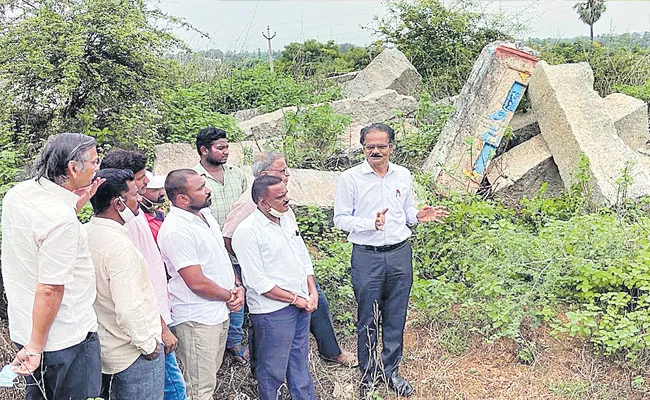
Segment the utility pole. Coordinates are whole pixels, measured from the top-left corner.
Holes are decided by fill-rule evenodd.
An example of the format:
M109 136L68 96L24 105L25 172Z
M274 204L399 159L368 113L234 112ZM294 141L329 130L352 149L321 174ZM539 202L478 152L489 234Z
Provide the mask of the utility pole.
M270 26L267 26L267 34L264 34L264 32L262 32L262 36L266 39L267 39L268 45L268 55L270 70L272 74L274 72L273 57L271 41L276 35L275 31L272 37L270 34Z

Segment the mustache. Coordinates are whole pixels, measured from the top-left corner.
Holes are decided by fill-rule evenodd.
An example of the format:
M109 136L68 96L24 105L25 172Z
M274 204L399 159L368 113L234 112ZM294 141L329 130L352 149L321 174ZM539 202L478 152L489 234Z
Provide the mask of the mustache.
M375 158L381 158L382 156L383 155L376 153L374 153L370 155L370 157Z

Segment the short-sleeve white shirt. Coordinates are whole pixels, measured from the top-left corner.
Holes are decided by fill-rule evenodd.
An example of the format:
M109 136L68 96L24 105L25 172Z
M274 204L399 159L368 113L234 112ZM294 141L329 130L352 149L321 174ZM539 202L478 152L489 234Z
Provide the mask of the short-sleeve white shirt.
M60 307L49 331L44 347L44 351L58 351L78 344L84 340L89 332L97 332L97 319L93 306L96 296L95 273L85 231L76 216L75 207L79 196L42 177L39 181L29 180L20 183L7 192L3 200L2 221L2 273L7 296L10 337L14 341L23 345L29 342L32 326L32 312L37 284L64 285L65 290Z
M158 243L163 258L171 278L168 284L172 311L172 326L191 321L206 325L215 325L226 321L229 316L229 311L224 301L209 300L196 294L188 287L178 271L192 265L200 265L203 274L222 288L233 289L235 282L234 272L227 252L225 247L219 225L212 215L209 208L200 210L208 224L199 217L187 211L172 206L161 227L158 236Z
M307 276L314 274L313 267L308 251L301 236L295 219L288 212L280 218L280 225L273 222L256 208L254 212L242 221L235 230L232 239L232 246L239 261L242 272L243 282L247 289L247 302L251 314L264 314L279 310L289 305L289 303L269 299L263 295L270 291L276 284L280 288L302 296L308 298Z

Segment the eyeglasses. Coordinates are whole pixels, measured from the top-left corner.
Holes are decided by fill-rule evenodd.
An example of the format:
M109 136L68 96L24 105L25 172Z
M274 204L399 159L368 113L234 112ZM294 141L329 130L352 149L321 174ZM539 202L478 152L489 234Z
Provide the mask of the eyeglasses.
M284 168L279 170L275 170L271 169L269 170L265 170L268 172L278 172L285 175L289 175L289 168L287 167Z
M375 144L370 144L368 145L363 145L363 148L366 150L370 151L375 149L384 150L385 150L392 146L392 144L381 144L373 145Z
M84 160L85 163L90 163L94 165L95 166L99 166L101 163L101 158L98 158L94 160Z

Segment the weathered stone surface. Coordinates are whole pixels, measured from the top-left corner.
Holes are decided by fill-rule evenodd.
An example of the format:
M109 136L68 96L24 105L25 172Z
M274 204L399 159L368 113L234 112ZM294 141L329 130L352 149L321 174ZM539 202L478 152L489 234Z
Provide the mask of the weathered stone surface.
M494 42L483 49L456 103L456 110L443 129L433 150L425 162L423 169L433 174L440 185L447 189L474 191L478 189L487 166L499 146L504 133L522 97L537 59L530 49L519 50L514 44L502 42Z
M292 205L303 206L316 206L326 208L332 208L334 203L334 196L337 180L341 172L324 171L301 169L291 169L291 175L288 185L288 193ZM242 169L246 175L250 185L252 182L253 178L250 166L243 166Z
M163 175L172 170L184 168L192 168L198 162L199 158L195 145L187 143L167 143L156 146L155 151L155 158L153 170L154 175Z
M495 158L491 163L486 176L491 185L492 192L497 198L501 198L510 204L517 204L522 197L532 198L546 181L548 185L545 195L551 197L562 193L564 186L557 167L542 135L538 135L514 147L502 155Z
M531 111L523 113L519 112L515 113L512 118L509 125L512 132L512 138L509 140L502 140L495 154L495 158L505 153L511 149L527 141L540 134L540 131L535 114Z
M354 71L348 73L332 76L327 78L327 80L338 83L342 84L346 82L350 81L356 77L359 73L361 71Z
M606 111L611 117L614 123L618 136L621 137L626 145L632 149L636 149L644 145L649 138L648 131L648 108L644 101L621 93L613 93L604 98L604 106Z
M233 115L233 116L237 122L238 123L245 121L260 115L263 114L256 108L250 108L252 109L247 109L236 111Z
M385 49L378 55L353 79L344 84L344 91L348 98L358 98L363 97L380 90L391 89L402 95L414 95L422 79L422 78L415 68L401 51L394 49Z
M386 90L372 93L365 97L357 99L345 99L331 102L330 105L334 112L345 115L349 115L352 119L349 128L359 128L371 123L387 121L394 118L396 113L409 114L417 109L417 100L410 96L399 95L395 90ZM258 116L243 122L239 125L247 139L261 139L279 136L283 134L284 118L285 112L295 112L297 107L287 107L280 110ZM350 141L350 136L354 131L348 128L348 134L343 134L342 143L355 142L355 140Z
M255 138L259 139L277 136L281 136L283 132L284 120L285 113L290 112L295 112L298 107L286 107L281 109L254 117L250 119L243 121L238 124L246 138L249 140Z
M637 152L629 148L617 134L612 117L606 112L604 100L593 90L593 72L587 63L570 64L551 66L544 62L539 62L532 76L529 87L529 97L531 104L537 115L542 135L557 165L565 187L569 187L574 180L572 174L577 171L580 158L583 154L589 158L593 200L601 204L614 204L617 200L618 186L617 181L626 169L632 181L627 190L627 195L632 198L650 195L650 174L643 166Z

